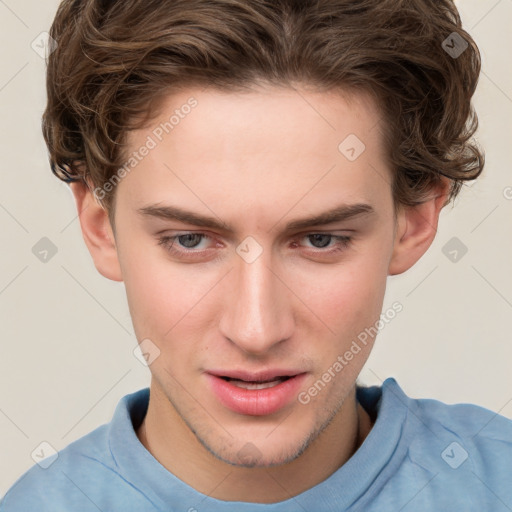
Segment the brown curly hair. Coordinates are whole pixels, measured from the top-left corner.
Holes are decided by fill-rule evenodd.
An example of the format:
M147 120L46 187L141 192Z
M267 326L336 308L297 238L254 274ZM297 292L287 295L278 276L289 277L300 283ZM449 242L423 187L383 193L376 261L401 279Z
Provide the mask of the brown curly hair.
M479 123L471 102L478 80L481 65L479 49L470 35L462 29L460 16L452 0L63 0L49 32L57 44L47 59L47 105L41 122L53 173L66 182L82 180L91 189L103 186L126 161L126 132L142 126L154 116L159 98L190 85L212 86L227 91L243 90L260 81L285 87L298 82L324 90L340 89L370 92L377 99L387 128L383 131L394 176L392 189L395 206L420 204L445 175L452 185L445 206L459 194L463 181L478 178L484 166L484 154L472 137ZM113 225L115 186L101 200ZM459 49L460 56L448 49Z

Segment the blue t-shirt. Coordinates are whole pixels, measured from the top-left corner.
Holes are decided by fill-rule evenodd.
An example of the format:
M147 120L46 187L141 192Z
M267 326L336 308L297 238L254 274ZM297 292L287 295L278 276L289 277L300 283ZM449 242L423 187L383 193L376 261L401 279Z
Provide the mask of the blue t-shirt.
M448 405L436 400L408 398L394 379L389 377L381 386L357 387L357 399L376 421L365 441L346 463L321 483L294 497L274 504L263 504L217 500L195 490L163 467L139 441L135 432L145 415L149 398L149 388L142 389L121 399L110 423L103 425L64 448L46 469L44 460L31 468L16 481L0 503L0 512L175 512L338 512L342 511L391 512L512 512L512 421L489 410L470 404Z

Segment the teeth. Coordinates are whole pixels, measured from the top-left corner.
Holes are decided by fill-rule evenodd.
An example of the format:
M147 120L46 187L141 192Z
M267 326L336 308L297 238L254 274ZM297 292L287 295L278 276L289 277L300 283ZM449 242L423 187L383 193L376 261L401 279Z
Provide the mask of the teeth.
M255 390L264 389L276 386L285 380L287 380L283 378L279 378L275 380L268 382L248 382L240 380L233 379L229 379L230 383L238 387L245 389Z

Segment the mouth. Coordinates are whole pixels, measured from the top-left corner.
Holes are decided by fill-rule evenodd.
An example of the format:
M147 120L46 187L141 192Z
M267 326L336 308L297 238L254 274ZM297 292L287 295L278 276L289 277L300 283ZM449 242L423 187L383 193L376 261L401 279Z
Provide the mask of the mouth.
M281 376L276 378L260 381L248 381L240 379L233 378L225 376L220 376L220 378L233 385L243 389L255 390L271 388L280 384L293 377L290 376Z
M258 416L267 415L277 412L291 403L295 397L296 398L307 373L298 371L292 371L276 369L255 373L251 373L243 371L210 371L205 374L210 388L219 403L234 412L240 414Z

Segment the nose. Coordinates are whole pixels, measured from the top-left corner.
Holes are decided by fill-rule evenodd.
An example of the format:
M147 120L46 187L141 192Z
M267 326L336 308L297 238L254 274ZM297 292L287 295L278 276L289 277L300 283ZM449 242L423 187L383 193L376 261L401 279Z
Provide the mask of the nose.
M276 271L272 267L270 250L264 250L255 261L249 262L235 254L235 267L230 273L229 281L226 285L227 298L220 324L220 328L223 335L245 352L254 356L261 356L270 352L273 347L290 337L293 331L293 315L291 310L290 291Z

